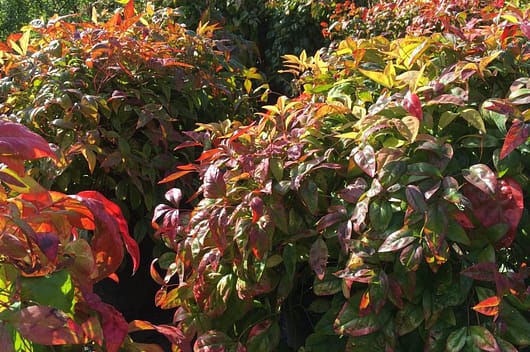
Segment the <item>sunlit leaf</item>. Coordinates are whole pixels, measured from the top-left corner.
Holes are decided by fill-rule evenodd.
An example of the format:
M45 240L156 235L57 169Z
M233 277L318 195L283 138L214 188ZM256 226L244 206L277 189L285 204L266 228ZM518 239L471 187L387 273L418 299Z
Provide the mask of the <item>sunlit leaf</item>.
M36 343L47 345L53 345L76 344L86 342L80 327L66 314L58 309L42 305L32 305L13 313L14 324L17 330L26 338Z
M212 164L207 170L204 176L204 183L203 187L204 187L203 191L205 198L219 198L224 196L226 192L226 184L224 180L223 175L219 168Z
M421 101L420 101L418 96L410 91L408 91L403 100L402 104L409 114L415 117L420 121L423 119L423 114Z
M466 180L486 194L493 194L496 192L497 184L497 179L495 174L487 165L481 164L476 164L471 166L468 170L463 170L463 175Z
M380 252L390 252L399 250L407 246L417 239L412 235L412 231L406 227L396 231L390 234L381 245L378 250Z
M500 159L504 158L519 146L526 142L530 134L530 126L522 121L517 119L515 119L512 124L506 135L500 154Z

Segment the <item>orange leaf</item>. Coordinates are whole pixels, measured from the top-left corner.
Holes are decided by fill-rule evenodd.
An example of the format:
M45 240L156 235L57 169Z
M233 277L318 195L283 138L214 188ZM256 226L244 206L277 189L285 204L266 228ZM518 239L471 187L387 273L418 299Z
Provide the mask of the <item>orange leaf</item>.
M133 17L134 17L135 11L134 4L134 0L129 0L125 7L124 8L124 16L125 20L129 19Z
M497 316L499 313L499 305L501 301L501 299L497 296L492 296L488 298L487 298L476 305L472 307L473 310L487 316Z

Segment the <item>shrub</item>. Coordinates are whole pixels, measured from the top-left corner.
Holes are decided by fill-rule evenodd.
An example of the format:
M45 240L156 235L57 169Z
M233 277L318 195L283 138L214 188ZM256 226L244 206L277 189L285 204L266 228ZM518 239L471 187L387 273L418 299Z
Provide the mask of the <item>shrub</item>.
M163 276L153 262L152 276L161 286L155 302L164 309L176 309L174 322L196 351L224 345L226 350L257 351L303 347L305 351L338 350L356 351L423 350L434 351L459 350L514 351L529 345L530 327L528 312L528 212L525 206L530 190L528 175L529 47L528 13L512 6L498 11L491 6L480 23L472 19L478 14L470 12L466 26L445 26L444 32L392 39L379 36L368 39L346 38L324 55L286 55L286 68L297 75L303 93L295 99L280 98L275 105L266 106L256 122L245 125L229 121L205 124L188 136L204 150L196 162L180 166L167 182L196 171L201 182L194 197L200 197L192 210L183 206L183 194L177 187L165 193L168 203L156 206L153 221L157 233L174 252L158 260ZM307 334L296 311L300 309L311 325Z
M59 170L41 164L30 170L34 176L58 190L74 192L95 188L119 202L129 219L136 213L135 237L139 240L149 231L149 222L145 215L164 194L153 187L181 158L183 163L194 156L174 155L172 149L184 140L181 130L193 129L199 121L205 122L249 117L259 101L259 94L253 91L252 82L262 80L256 69L248 69L231 59L228 44L212 39L217 26L202 23L195 33L180 25L176 11L169 9L156 10L148 4L145 13L137 13L131 0L123 9L113 14L104 22L100 22L100 13L94 11L91 22L68 22L65 18L55 17L44 24L24 28L22 33L10 35L0 47L1 73L0 113L26 125L56 145L61 165Z

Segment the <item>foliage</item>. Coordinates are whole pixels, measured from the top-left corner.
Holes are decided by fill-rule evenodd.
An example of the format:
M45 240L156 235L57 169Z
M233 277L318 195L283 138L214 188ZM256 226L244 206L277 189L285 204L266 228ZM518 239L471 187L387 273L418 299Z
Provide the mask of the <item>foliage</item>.
M174 2L184 21L190 27L194 27L200 21L214 23L220 23L226 31L217 31L218 39L229 38L238 45L238 53L243 61L249 66L257 65L267 76L270 84L274 91L286 93L290 91L290 83L283 75L279 75L277 71L281 68L281 56L288 53L299 54L302 50L313 51L318 49L324 45L325 41L320 32L320 23L325 14L322 1L284 0L219 0L204 2L199 2L191 0L176 0Z
M55 145L60 161L60 170L39 163L30 171L34 176L61 191L75 192L88 189L96 189L118 201L130 219L131 213L138 214L139 226L134 232L138 240L149 230L149 222L145 215L163 194L155 189L156 181L164 176L166 171L173 169L179 157L186 161L187 155L174 156L171 150L184 139L180 131L194 128L196 123L220 120L230 117L235 119L250 116L260 97L254 90L253 83L261 80L261 75L254 69L248 69L230 58L230 43L214 40L213 33L219 27L202 23L195 33L179 25L178 14L172 9L156 10L148 4L145 13L137 13L132 0L125 7L102 22L109 15L93 11L91 22L69 22L66 18L54 17L45 24L24 27L22 33L13 34L0 46L1 74L0 112L30 127Z
M29 23L33 20L37 20L43 17L50 17L56 14L68 15L74 13L83 13L88 14L88 12L90 2L86 0L44 0L36 2L27 0L20 0L16 1L6 0L0 0L0 38L3 40L11 33L18 31L21 26Z
M113 277L124 256L124 247L132 257L135 271L138 267L139 250L135 241L130 237L127 224L118 206L96 191L86 191L71 195L47 190L25 173L24 161L47 157L57 163L57 157L44 139L20 124L0 119L0 183L1 222L0 245L0 338L4 351L48 351L43 345L84 345L92 350L118 351L128 333L128 324L117 310L103 302L92 290L95 283L107 277Z
M503 8L504 0L487 1L471 0L439 0L431 1L417 0L383 1L367 6L360 6L354 2L348 0L343 2L327 4L327 9L329 16L329 20L322 23L324 36L330 37L334 39L344 39L349 36L353 36L357 38L368 38L382 35L388 38L398 38L403 37L407 34L412 35L426 35L446 29L458 24L462 25L481 20L483 15L489 16L495 8Z
M289 348L317 351L326 349L354 351L459 351L464 350L513 351L530 345L528 270L529 183L530 55L528 23L530 12L509 6L499 10L492 6L467 14L468 22L445 25L442 32L393 39L380 36L368 39L346 38L323 55L285 55L286 69L296 75L303 93L295 99L280 97L275 105L265 106L257 121L244 125L232 121L204 124L191 134L188 144L203 146L202 154L195 162L180 166L164 183L195 172L202 183L193 197L199 199L194 208L188 210L178 187L166 192L167 203L156 206L152 224L173 254L166 254L152 265L152 276L161 286L155 304L166 309L176 309L174 323L196 352L221 347L230 351L263 351ZM292 342L300 323L286 314L295 302L304 305L306 315L317 318L310 335ZM310 280L313 295L305 295L300 284Z

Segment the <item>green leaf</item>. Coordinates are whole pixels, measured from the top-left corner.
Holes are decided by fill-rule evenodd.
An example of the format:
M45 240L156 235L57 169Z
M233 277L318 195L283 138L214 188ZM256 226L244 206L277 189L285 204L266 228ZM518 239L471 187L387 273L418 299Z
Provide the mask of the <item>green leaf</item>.
M269 162L269 166L271 170L271 172L273 176L277 181L281 181L283 178L283 173L284 169L282 160L278 158L271 158Z
M459 114L454 112L448 111L446 111L441 114L439 124L439 128L443 129L444 128L448 126L451 122L455 120L455 119L458 115Z
M305 206L307 207L311 214L316 215L318 214L318 200L319 196L317 184L313 180L309 179L303 182L299 191L300 196Z
M448 224L446 235L449 240L466 245L470 245L471 241L463 227L458 223L455 221L449 221Z
M478 111L474 109L464 109L460 114L468 123L479 130L484 133L486 133L486 130L484 122L482 117Z
M424 314L423 309L421 306L410 303L407 303L403 309L399 309L395 317L395 324L397 328L397 333L400 337L413 331L423 322L424 318Z
M279 324L275 321L268 320L254 325L250 331L247 343L247 347L249 351L263 352L267 352L275 349L278 344L280 340L280 329Z
M342 290L342 280L335 276L327 273L322 280L315 278L313 284L313 291L315 295L320 296L328 296L336 294Z
M384 164L379 173L379 180L382 186L386 188L393 185L398 182L400 178L407 170L407 166L405 162L401 160L394 160Z
M447 339L446 346L446 351L449 352L458 352L463 349L464 345L465 346L467 334L467 327L463 327L459 329L452 332Z
M505 324L506 324L506 328L501 335L503 338L517 346L526 346L530 345L530 323L526 317L514 307L503 300L501 304L500 317Z
M45 277L22 277L19 279L22 298L35 302L42 305L53 307L65 312L72 312L73 306L75 304L74 295L74 287L69 273L65 270L62 270Z
M373 228L378 231L382 231L386 230L389 225L392 218L392 208L389 202L383 199L377 198L379 199L373 199L370 203L368 215L369 215L370 223Z
M359 315L359 308L360 296L359 294L349 300L349 301L344 304L334 323L334 329L336 333L340 335L359 336L369 335L379 330L383 324L387 322L389 315L388 310L383 309L378 316L374 312L363 316Z
M469 329L469 334L474 345L484 351L496 352L500 350L495 338L491 332L486 328L482 326L470 326Z

